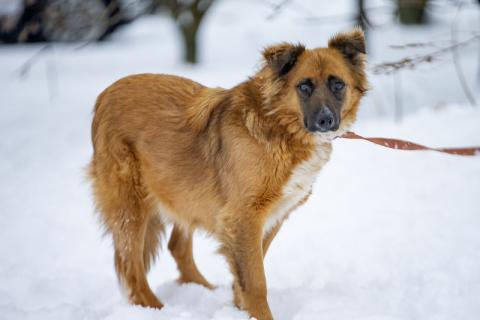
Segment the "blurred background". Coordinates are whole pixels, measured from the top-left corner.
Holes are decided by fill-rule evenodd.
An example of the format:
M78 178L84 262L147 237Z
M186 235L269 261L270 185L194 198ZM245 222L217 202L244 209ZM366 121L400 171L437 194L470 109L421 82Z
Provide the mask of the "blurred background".
M230 88L255 73L261 65L260 52L265 46L282 41L301 42L310 48L325 46L332 35L360 24L366 32L370 89L361 106L355 132L368 136L389 136L440 147L480 145L480 3L476 0L32 0L0 0L0 319L246 319L246 315L231 304L230 275L222 258L215 254L217 242L199 231L195 240L195 254L200 269L218 288L212 292L194 285L177 285L175 264L164 249L149 276L152 288L166 306L160 311L128 306L117 287L109 238L102 238L84 170L91 156L90 128L94 101L102 90L121 77L136 73L168 73L188 77L209 86ZM423 152L405 152L385 149L362 142L337 139L331 160L318 176L309 202L292 214L273 243L265 262L271 309L276 319L457 320L477 320L480 314L480 159Z
M373 90L364 112L370 115L389 115L400 121L403 114L425 106L437 107L454 102L476 104L480 80L480 12L480 2L473 0L340 0L332 4L322 1L262 0L254 1L204 0L0 0L0 40L5 47L2 52L8 53L24 47L24 64L17 54L17 76L24 77L39 65L47 63L45 74L50 96L58 95L60 78L68 76L69 58L76 57L88 64L114 65L117 74L108 73L110 79L136 72L167 72L174 68L179 72L193 73L202 68L207 68L212 76L205 79L211 85L231 86L251 74L259 60L259 51L266 45L280 41L304 42L309 47L322 46L333 33L359 25L367 32L369 63ZM32 46L17 46L25 43L37 43ZM35 47L39 52L25 52L26 48L33 51ZM230 72L222 72L225 66L230 68Z

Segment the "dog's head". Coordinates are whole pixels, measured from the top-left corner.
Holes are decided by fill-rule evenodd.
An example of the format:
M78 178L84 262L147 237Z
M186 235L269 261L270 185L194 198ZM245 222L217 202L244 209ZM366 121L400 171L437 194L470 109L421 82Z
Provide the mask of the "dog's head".
M327 137L333 137L346 131L354 123L360 99L367 90L367 81L365 73L365 41L363 32L358 28L350 32L337 34L329 40L328 47L309 50L302 45L297 45L285 43L266 48L263 53L270 76L270 83L265 86L269 92L263 96L274 95L276 99L271 99L270 103L272 108L276 109L280 108L291 114L295 113L304 128L310 132Z

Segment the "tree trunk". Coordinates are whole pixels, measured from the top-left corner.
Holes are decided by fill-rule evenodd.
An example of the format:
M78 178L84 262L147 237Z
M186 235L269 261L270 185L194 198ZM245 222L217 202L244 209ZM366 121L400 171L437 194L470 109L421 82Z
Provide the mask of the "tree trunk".
M185 62L193 64L198 62L197 50L198 32L203 19L206 13L211 6L214 0L191 0L187 1L183 0L169 0L165 2L169 7L173 18L174 18L182 36L184 50L183 57Z
M425 10L428 0L397 0L397 8L400 21L403 24L425 24L426 20Z
M362 28L362 30L366 31L367 27L367 20L365 11L364 0L357 0L356 2L357 6L356 23L356 24Z
M197 49L197 41L198 27L194 24L186 26L180 26L182 36L183 40L184 50L184 61L194 64L198 62Z
M367 34L372 25L369 19L365 10L365 0L356 0L357 11L356 18L356 25L361 27L364 32L366 40L366 46L368 47L369 42L369 38Z

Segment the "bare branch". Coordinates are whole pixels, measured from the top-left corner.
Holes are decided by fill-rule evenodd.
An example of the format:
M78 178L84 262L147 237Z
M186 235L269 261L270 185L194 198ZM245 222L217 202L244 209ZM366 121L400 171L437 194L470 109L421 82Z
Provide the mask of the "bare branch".
M476 101L469 87L467 82L459 60L458 47L453 47L451 51L452 55L453 62L457 75L460 84L467 99L472 106L476 106ZM457 11L455 17L452 22L451 29L451 42L454 46L457 42L457 29L456 27L459 15L462 9L462 2L459 1Z
M438 43L434 41L429 41L431 42L426 42L408 43L400 45L389 45L390 48L395 49L400 49L415 48L434 47L438 47Z
M413 69L419 65L426 63L430 63L435 60L439 57L459 48L467 46L473 43L475 39L480 39L480 34L477 34L461 42L457 42L447 47L442 48L433 52L421 55L417 55L412 57L406 57L402 59L395 61L387 62L375 65L371 69L374 74L390 74L406 68L409 69Z
M280 14L284 7L285 7L292 1L290 0L283 0L278 3L274 4L272 4L272 11L267 18L267 20L271 20L275 18L278 14Z
M28 73L33 65L51 46L51 44L47 44L43 46L35 53L28 59L17 69L13 72L14 76L15 74L17 75L21 78L25 77Z

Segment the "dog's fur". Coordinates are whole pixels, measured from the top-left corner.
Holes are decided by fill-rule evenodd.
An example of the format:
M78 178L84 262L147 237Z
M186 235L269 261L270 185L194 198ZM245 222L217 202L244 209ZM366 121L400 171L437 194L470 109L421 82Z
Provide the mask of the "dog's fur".
M337 35L330 39L328 47L309 50L302 46L284 43L266 48L263 53L264 64L257 74L232 89L208 88L190 80L176 76L147 74L129 76L111 85L97 99L92 127L93 157L89 169L96 204L107 232L112 235L115 251L115 266L118 277L131 303L158 308L163 306L147 284L146 274L157 253L164 223L172 222L174 226L168 245L180 272L180 282L194 282L209 288L214 288L198 271L192 256L192 232L199 227L218 238L221 244L220 252L224 255L234 276L234 303L259 320L272 319L268 304L263 259L271 242L288 214L308 199L317 173L330 157L332 139L346 131L355 119L359 102L367 87L364 69L364 36L360 29ZM337 131L321 133L307 130L306 125L319 104L334 104L340 126ZM307 79L316 85L311 100L299 96L298 82ZM344 81L345 86L336 98L329 90L329 79L333 76Z

